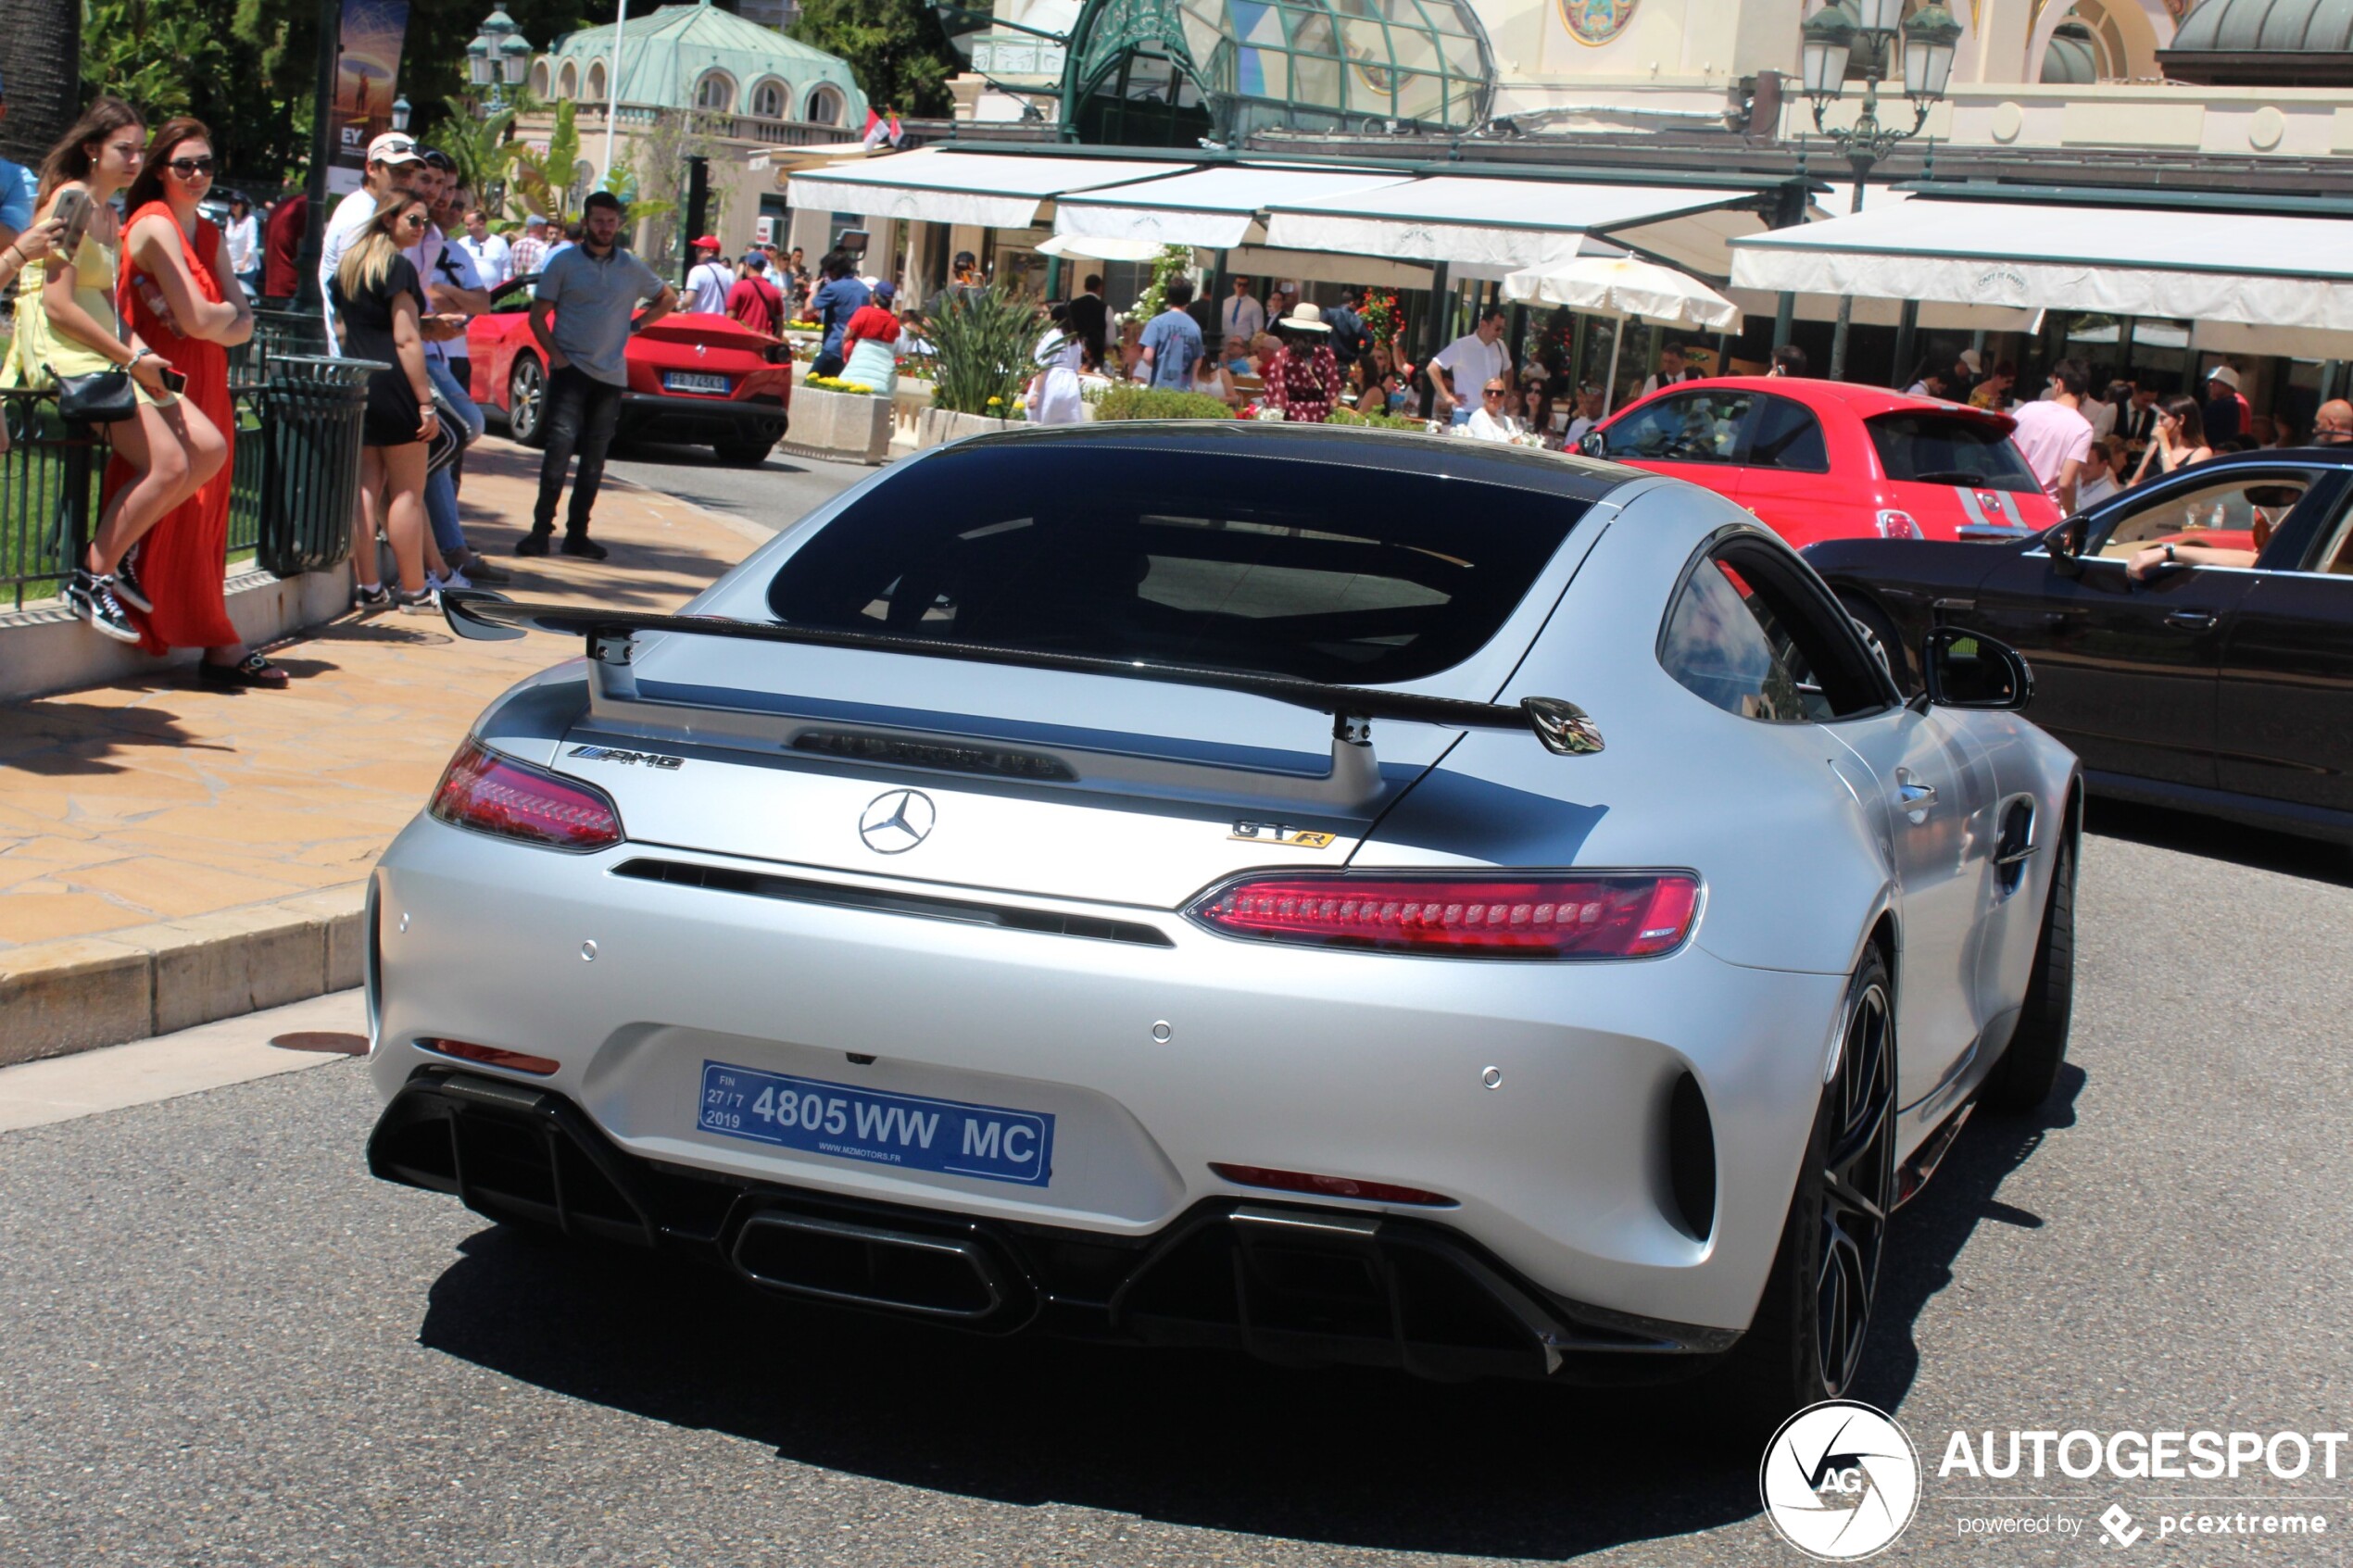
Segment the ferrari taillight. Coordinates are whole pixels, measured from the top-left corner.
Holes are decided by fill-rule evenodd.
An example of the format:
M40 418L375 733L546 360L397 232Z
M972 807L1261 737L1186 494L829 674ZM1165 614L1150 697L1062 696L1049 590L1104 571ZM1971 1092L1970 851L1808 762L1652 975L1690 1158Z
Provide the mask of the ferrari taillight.
M1315 873L1253 876L1227 884L1199 900L1187 911L1192 919L1223 935L1285 943L1470 958L1572 960L1645 958L1670 952L1685 941L1699 911L1699 881L1689 872L1612 872L1480 877Z
M428 809L436 821L542 846L574 851L597 849L621 841L623 834L615 806L599 790L492 751L470 736L453 757Z

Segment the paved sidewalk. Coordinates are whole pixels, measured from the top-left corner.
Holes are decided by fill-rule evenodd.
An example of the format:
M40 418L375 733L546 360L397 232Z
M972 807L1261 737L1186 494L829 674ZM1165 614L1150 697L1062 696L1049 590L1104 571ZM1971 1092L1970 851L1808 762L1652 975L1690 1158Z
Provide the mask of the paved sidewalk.
M216 693L182 671L0 709L0 1062L145 1036L356 983L358 897L376 856L420 807L470 722L490 697L524 675L578 652L556 638L466 643L438 619L381 612L335 621L272 651L295 679L286 692ZM471 541L515 575L509 594L655 610L680 604L771 534L771 531L610 479L598 504L598 534L613 551L601 564L560 555L522 561L510 553L529 516L537 456L492 437L468 455L463 509ZM224 965L221 942L274 945ZM144 968L148 994L144 1014L127 989Z

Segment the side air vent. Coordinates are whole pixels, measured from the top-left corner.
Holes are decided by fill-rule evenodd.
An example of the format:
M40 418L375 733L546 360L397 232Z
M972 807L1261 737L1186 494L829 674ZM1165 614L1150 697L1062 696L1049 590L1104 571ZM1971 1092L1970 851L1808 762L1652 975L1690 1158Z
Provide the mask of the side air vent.
M2021 797L2012 801L2003 814L1994 857L1994 866L2000 891L2004 897L2019 890L2036 847L2034 841L2035 809L2032 798Z
M1035 934L1117 942L1172 948L1175 944L1164 932L1150 924L900 892L890 892L675 860L635 859L614 869L612 875L752 897L991 926Z
M1705 1095L1693 1075L1687 1072L1679 1076L1670 1093L1667 1111L1667 1137L1669 1192L1677 1220L1692 1238L1705 1241L1712 1232L1718 1196L1717 1159L1711 1118Z

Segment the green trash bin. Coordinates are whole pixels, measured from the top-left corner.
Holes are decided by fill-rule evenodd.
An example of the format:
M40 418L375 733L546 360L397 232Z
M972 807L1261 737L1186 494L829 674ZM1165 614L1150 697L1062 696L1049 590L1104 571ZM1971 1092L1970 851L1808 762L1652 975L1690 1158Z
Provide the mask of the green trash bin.
M262 435L267 442L268 468L257 558L261 568L282 577L329 569L347 558L359 488L363 419L370 374L385 367L374 361L292 355L271 358L262 393Z
M318 311L256 307L254 311L254 332L246 343L227 350L233 379L258 380L266 374L270 360L280 356L322 356L328 352L327 330L322 317Z

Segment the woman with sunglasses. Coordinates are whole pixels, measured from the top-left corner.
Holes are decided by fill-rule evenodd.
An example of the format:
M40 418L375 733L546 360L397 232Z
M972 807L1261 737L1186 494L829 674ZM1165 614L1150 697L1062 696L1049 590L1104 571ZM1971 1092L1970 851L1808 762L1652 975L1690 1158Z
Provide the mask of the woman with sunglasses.
M100 421L117 461L94 533L64 594L69 607L104 635L129 644L142 637L129 611L152 612L152 603L135 576L117 577L130 550L161 517L193 495L224 468L229 449L218 424L167 384L174 368L119 316L115 295L122 230L111 204L145 166L145 127L135 110L117 97L100 96L48 154L40 171L41 219L51 218L69 193L87 195L79 244L26 271L19 284L14 352L17 369L33 385L127 371L133 395L127 414Z
M392 193L345 250L330 284L330 299L345 358L377 361L387 367L371 373L363 424L360 508L355 525L354 561L362 608L395 604L404 612L431 613L438 601L425 580L426 517L423 501L429 445L439 426L423 351L421 320L428 307L422 280L404 251L422 241L431 220L423 198ZM401 583L389 593L378 583L375 540L380 527L392 546Z
M143 586L152 608L132 614L146 652L158 655L174 646L204 648L197 675L206 684L230 687L284 687L286 672L244 645L226 613L223 584L236 419L228 379L227 348L247 342L253 331L253 315L231 266L225 238L197 209L211 185L214 161L208 128L192 119L175 118L154 132L141 170L126 192L126 244L118 306L140 339L165 355L186 378L182 397L221 432L231 456L209 479L157 521L126 560L127 573ZM118 458L108 480L125 467Z

